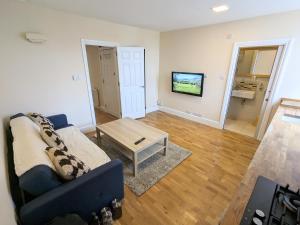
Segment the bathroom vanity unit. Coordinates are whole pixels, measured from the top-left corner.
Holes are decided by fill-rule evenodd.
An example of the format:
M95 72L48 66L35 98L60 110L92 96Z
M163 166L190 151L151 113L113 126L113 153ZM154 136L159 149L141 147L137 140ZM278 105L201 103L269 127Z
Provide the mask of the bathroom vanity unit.
M232 89L232 96L235 97L236 97L244 99L254 99L255 97L255 93L257 92L250 90L238 90L234 89L233 91Z
M237 82L232 92L231 96L244 99L254 99L256 94L257 88L257 82L253 81L243 81L245 80Z

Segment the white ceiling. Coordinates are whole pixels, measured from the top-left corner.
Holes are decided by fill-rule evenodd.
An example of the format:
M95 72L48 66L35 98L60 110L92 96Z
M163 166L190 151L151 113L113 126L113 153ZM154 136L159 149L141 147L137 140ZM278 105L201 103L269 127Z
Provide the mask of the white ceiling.
M300 0L22 0L52 8L84 15L118 23L130 25L162 31L178 29L199 26L237 20L264 15L300 9ZM210 9L214 6L217 6L222 4L226 4L230 7L229 11L220 13L215 13Z

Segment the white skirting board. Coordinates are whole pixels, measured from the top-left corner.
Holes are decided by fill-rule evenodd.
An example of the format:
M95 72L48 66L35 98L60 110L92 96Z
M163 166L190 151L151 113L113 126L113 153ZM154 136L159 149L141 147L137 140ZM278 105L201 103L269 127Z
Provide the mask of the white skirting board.
M146 113L150 113L159 110L163 112L169 113L183 118L209 126L216 128L221 129L221 127L219 121L217 121L209 119L202 117L197 116L184 112L168 107L164 106L155 106L146 109ZM82 132L86 133L90 132L95 131L95 126L92 124L86 124L88 125L81 126L79 127Z
M159 107L157 106L150 106L152 107L147 107L146 109L146 113L149 113L159 110Z
M217 121L209 119L202 117L197 116L184 112L168 107L164 106L159 106L159 110L164 112L172 114L183 118L197 122L203 124L216 128L221 129L219 121Z

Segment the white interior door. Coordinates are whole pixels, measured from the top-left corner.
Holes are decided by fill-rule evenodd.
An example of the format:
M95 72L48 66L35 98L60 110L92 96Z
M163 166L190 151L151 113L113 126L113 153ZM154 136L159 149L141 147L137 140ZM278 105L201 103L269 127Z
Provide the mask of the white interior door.
M103 87L103 94L104 110L109 113L117 117L120 117L121 112L120 111L120 102L119 87L118 82L119 84L117 69L116 48L101 48L100 53L101 66Z
M278 47L275 59L273 64L271 73L267 89L265 94L260 113L259 120L256 132L256 136L258 140L262 140L263 137L267 128L268 124L269 117L272 109L272 105L273 103L269 100L272 99L272 95L274 94L274 81L276 77L278 71L278 67L281 56L282 56L283 46L278 46Z
M120 87L121 105L122 117L140 118L145 116L145 90L144 67L144 48L138 47L118 47L117 49Z

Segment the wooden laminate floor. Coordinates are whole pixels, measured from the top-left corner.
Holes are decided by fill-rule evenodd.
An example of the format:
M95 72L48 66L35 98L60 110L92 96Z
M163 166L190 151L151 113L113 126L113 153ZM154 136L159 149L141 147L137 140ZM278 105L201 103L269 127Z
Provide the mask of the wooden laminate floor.
M96 123L99 124L107 123L108 122L118 119L118 118L108 113L107 113L95 108Z
M138 197L125 185L125 199L123 209L123 215L121 219L114 224L121 225L217 225L229 204L258 146L259 142L255 139L227 131L216 129L158 111L149 114L141 121L165 131L169 133L171 141L183 147L192 151L192 155L173 170L143 195Z

